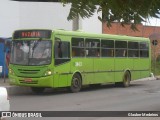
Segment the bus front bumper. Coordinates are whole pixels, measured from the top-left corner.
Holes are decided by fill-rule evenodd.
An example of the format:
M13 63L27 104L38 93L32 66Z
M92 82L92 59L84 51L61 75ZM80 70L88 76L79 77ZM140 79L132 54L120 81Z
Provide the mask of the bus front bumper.
M50 76L35 78L29 78L19 77L11 75L9 75L10 84L13 85L22 86L37 87L53 87L53 76L52 75Z

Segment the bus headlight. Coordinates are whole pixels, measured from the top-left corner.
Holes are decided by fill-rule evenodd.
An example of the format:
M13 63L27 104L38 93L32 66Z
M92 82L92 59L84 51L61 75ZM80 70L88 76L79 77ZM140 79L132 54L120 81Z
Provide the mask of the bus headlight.
M9 74L10 74L14 75L14 71L10 68L9 69Z
M52 75L52 71L51 70L47 70L44 75L47 76Z

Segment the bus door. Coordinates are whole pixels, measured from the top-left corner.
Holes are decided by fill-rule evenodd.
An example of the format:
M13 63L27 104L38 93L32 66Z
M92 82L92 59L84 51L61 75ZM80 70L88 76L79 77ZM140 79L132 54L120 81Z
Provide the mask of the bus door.
M55 75L54 76L54 85L52 86L59 87L64 87L69 85L68 81L68 77L70 73L70 61L69 63L70 59L70 42L66 41L63 41L64 38L65 40L65 36L59 36L61 37L56 38L54 44L54 71Z

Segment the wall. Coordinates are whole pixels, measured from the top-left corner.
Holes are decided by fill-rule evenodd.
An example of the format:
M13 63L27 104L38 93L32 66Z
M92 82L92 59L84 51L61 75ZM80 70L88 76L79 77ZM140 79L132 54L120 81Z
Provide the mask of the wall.
M133 36L140 37L144 37L148 38L151 34L160 32L160 27L156 26L157 27L153 26L145 26L142 24L138 24L137 27L138 31L134 31L130 29L130 25L125 25L125 27L123 27L118 23L112 23L112 27L110 28L107 27L105 23L103 23L102 28L103 29L102 32L106 34L113 34L124 35Z

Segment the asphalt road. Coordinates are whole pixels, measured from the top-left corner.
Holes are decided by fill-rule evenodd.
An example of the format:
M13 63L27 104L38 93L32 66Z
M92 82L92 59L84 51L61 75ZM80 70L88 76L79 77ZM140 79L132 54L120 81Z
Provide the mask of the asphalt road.
M41 95L37 95L30 92L25 94L19 94L10 96L11 107L11 111L160 111L160 80L149 80L147 81L140 81L132 82L130 87L126 88L116 87L113 86L115 85L106 85L101 87L95 88L84 88L81 92L77 93L69 93L68 91L62 90L47 90L45 93ZM119 119L121 118L114 117L108 118L110 117L93 117L95 118L89 117L85 117L87 118L81 117L67 117L67 118L62 116L62 118L58 117L49 118L9 118L6 120L60 120L64 119L71 120L107 120L105 119L114 120ZM144 120L144 119L151 120L158 120L160 116L160 114L159 113L159 117L152 117L154 118L148 117L132 117L129 119L133 120L138 119L138 118ZM128 120L129 118L130 117L124 117L123 120Z

